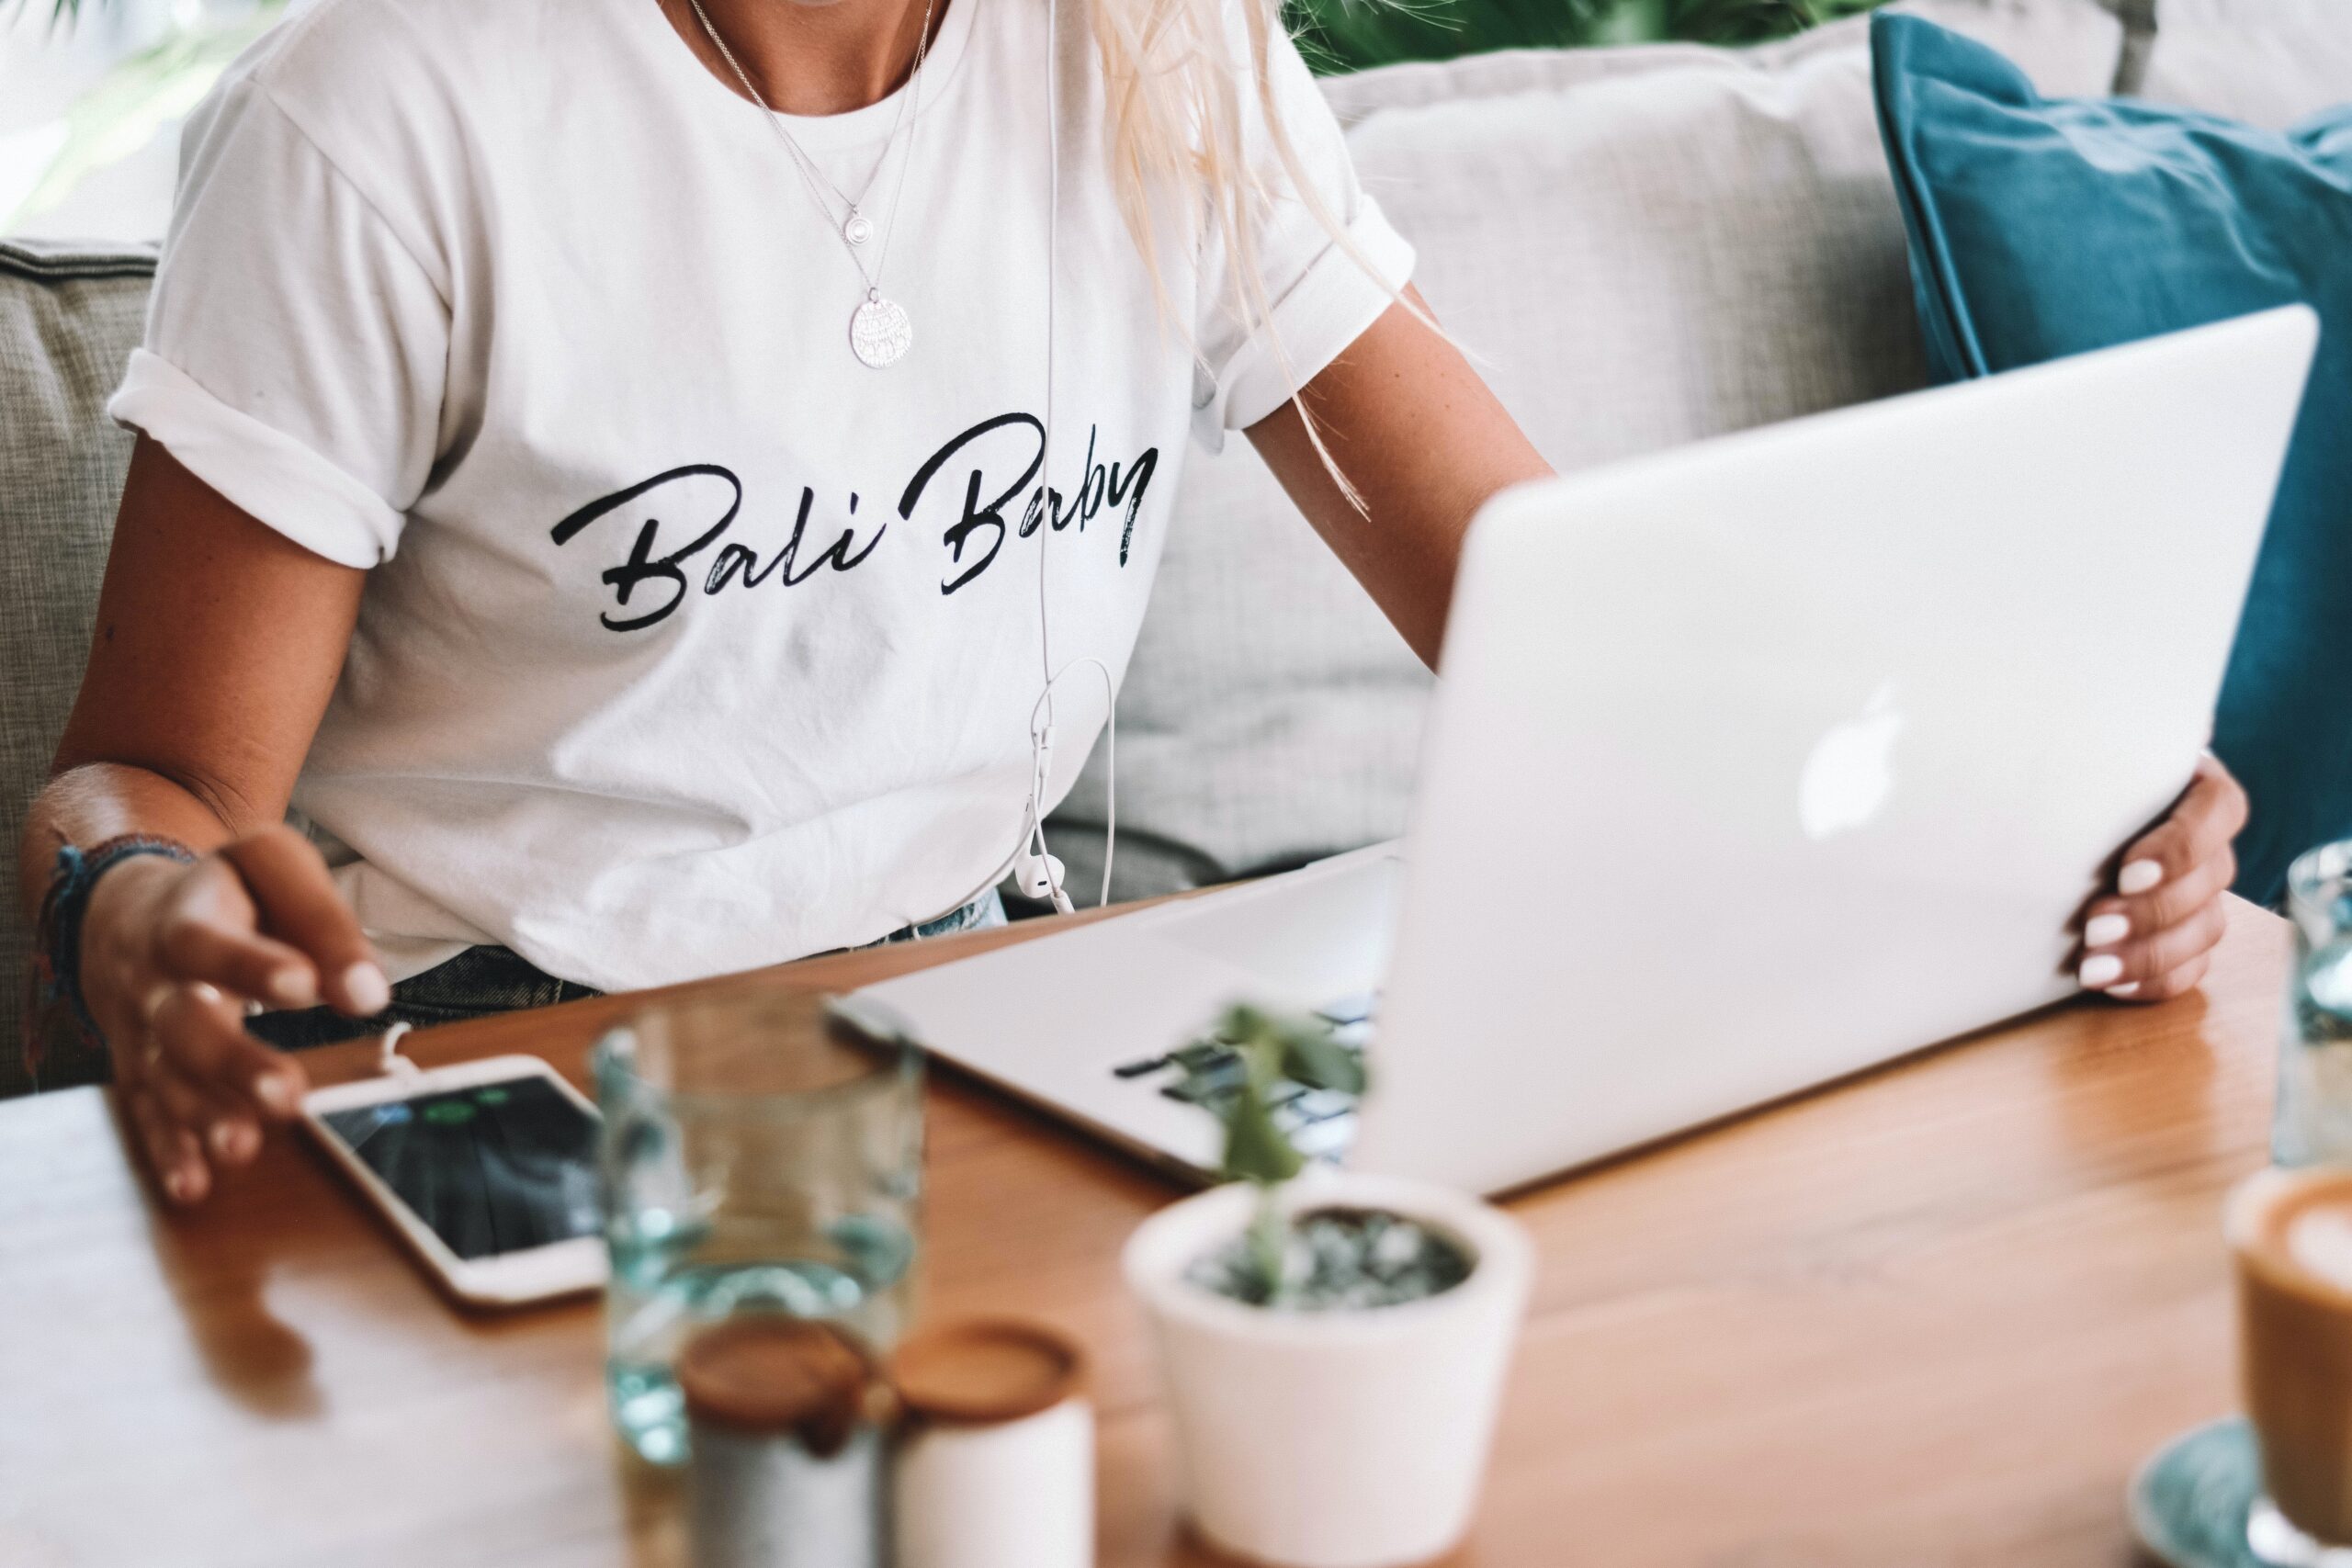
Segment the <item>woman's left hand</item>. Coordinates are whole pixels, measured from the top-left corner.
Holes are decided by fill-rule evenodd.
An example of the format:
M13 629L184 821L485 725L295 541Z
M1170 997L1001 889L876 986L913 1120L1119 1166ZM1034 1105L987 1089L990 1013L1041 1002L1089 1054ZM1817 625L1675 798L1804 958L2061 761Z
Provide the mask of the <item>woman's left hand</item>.
M2189 788L2166 819L2123 852L2115 894L2094 901L2086 911L2078 980L2084 988L2126 1001L2153 1002L2181 995L2200 983L2226 925L2223 897L2237 871L2232 842L2248 818L2246 794L2218 760L2208 754L2199 765Z

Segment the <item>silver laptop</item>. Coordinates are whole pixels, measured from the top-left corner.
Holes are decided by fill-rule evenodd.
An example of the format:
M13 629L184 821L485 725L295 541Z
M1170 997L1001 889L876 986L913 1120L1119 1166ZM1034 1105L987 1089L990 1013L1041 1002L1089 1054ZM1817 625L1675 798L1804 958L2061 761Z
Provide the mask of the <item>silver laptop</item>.
M1476 520L1463 557L1407 840L904 976L857 994L900 1016L936 1054L1149 1157L1196 1172L1217 1159L1214 1121L1177 1097L1170 1052L1196 1044L1223 1004L1239 998L1323 1012L1369 1049L1365 1103L1300 1090L1282 1112L1302 1144L1361 1168L1490 1191L1511 1188L1828 1081L2067 996L2072 920L2123 843L2168 808L2204 741L2316 337L2316 318L2300 307L1742 435L1501 495Z

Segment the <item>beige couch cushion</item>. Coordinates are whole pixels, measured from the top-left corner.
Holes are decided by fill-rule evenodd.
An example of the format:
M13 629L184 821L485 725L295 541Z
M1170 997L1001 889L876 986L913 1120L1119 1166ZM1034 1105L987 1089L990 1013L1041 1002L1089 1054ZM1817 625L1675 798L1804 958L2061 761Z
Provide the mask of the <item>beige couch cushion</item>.
M1549 460L1567 470L1910 389L1924 383L1902 225L1877 136L1863 17L1782 43L1742 51L1691 48L1511 53L1388 68L1330 84L1365 183L1419 251L1422 290ZM1429 676L1297 514L1244 441L1216 457L1189 457L1151 609L1120 701L1118 897L1275 869L1401 832ZM1916 0L1909 7L2000 46L2054 94L2105 92L2120 54L2121 26L2091 0ZM1098 885L1107 778L1102 748L1056 818L1051 840L1082 891Z
M2140 95L2155 102L2197 108L2279 130L2322 108L2352 98L2352 0L2160 0L2160 27Z
M16 849L26 806L43 783L86 655L94 611L130 442L101 412L140 333L154 261L152 250L0 243L0 1097L29 1087L17 1045L29 948L20 924ZM51 1043L42 1085L87 1077L99 1066L62 1043Z

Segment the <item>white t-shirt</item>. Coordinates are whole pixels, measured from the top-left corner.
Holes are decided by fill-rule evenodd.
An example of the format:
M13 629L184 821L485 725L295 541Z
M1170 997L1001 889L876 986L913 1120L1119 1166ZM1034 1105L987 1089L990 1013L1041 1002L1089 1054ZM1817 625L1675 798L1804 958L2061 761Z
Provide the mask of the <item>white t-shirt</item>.
M875 939L972 896L1020 842L1030 786L1030 717L1041 692L1040 550L1056 666L1091 657L1122 673L1146 604L1187 441L1256 423L1329 362L1385 310L1412 255L1356 185L1339 130L1294 50L1278 41L1273 66L1286 128L1377 282L1287 193L1267 220L1260 263L1281 347L1239 331L1214 243L1163 259L1171 321L1115 208L1105 164L1102 76L1075 6L1059 22L1059 164L1052 410L1046 410L1048 176L1046 0L950 0L929 58L899 210L893 152L864 209L891 238L882 291L910 312L912 351L879 372L852 357L847 324L865 286L769 125L699 63L652 0L325 0L255 46L187 127L181 186L145 336L111 410L252 515L329 558L371 570L345 666L293 796L333 855L363 923L407 973L474 942L503 942L557 976L609 989L663 984ZM857 191L891 132L897 100L788 125L843 189ZM1106 716L1103 681L1088 666L1059 681L1049 805L1068 789ZM1053 523L1039 527L1041 418L1049 425Z

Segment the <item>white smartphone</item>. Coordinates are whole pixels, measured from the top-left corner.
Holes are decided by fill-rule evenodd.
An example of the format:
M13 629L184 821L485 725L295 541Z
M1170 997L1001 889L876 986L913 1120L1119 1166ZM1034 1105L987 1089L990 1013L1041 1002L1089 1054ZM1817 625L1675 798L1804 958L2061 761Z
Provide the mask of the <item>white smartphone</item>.
M596 1168L600 1116L594 1107L537 1057L510 1055L324 1088L304 1097L303 1119L323 1147L453 1294L469 1303L504 1307L594 1289L607 1278Z

